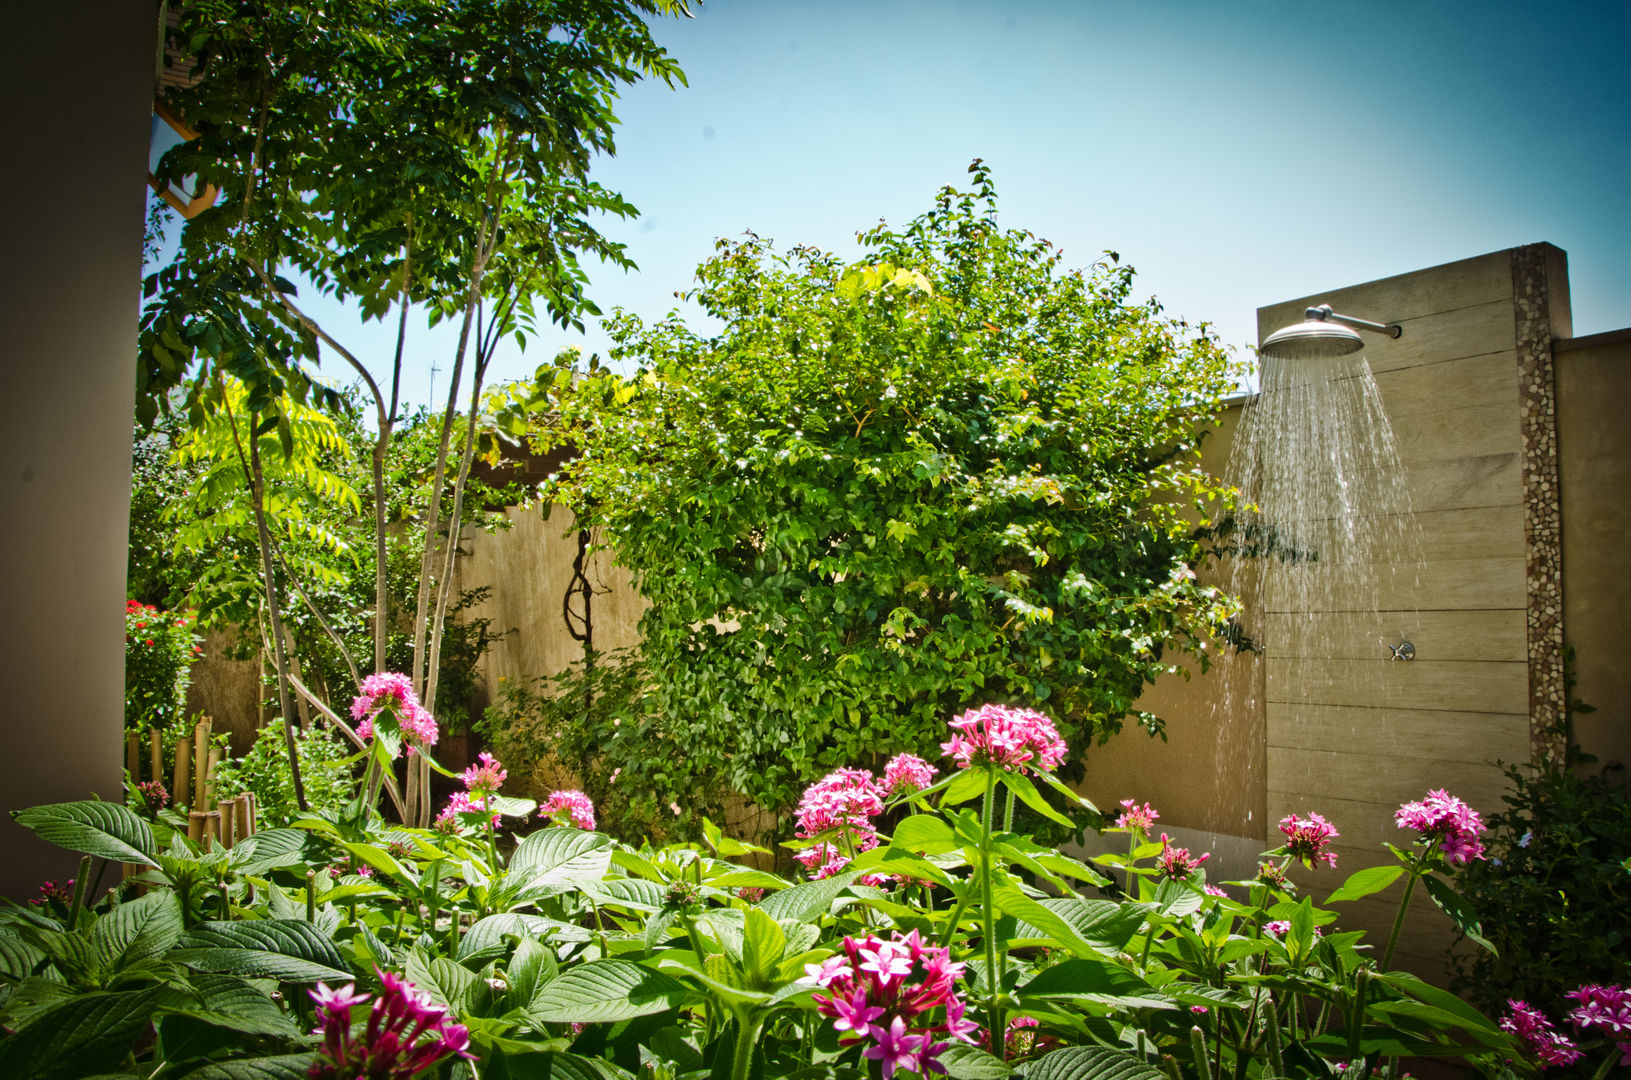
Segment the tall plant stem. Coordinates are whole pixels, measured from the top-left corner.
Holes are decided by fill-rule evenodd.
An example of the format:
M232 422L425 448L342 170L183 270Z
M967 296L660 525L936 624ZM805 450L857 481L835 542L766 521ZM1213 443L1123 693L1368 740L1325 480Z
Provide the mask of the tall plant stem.
M754 1045L757 1039L759 1022L739 1012L735 1017L737 1024L736 1040L733 1054L731 1080L748 1080L751 1070Z
M1384 971L1391 970L1391 962L1401 931L1405 916L1418 876L1416 869L1412 866L1409 878L1394 921L1380 967Z
M999 953L997 941L991 854L991 842L994 820L995 767L987 765L986 787L983 800L982 831L980 851L981 871L982 929L989 993L987 1008L987 1027L999 1059L1005 1058L1006 1043L1001 1004L1002 975L998 967Z

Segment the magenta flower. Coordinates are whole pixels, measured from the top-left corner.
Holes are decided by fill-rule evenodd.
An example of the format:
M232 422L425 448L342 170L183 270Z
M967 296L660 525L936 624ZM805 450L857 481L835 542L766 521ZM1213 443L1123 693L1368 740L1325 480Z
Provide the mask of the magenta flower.
M1508 1000L1509 1015L1500 1022L1501 1028L1521 1039L1539 1062L1542 1069L1555 1065L1567 1066L1578 1060L1582 1055L1571 1040L1554 1030L1553 1026L1543 1013L1520 1000Z
M1131 798L1120 801L1123 811L1116 819L1116 827L1146 830L1151 828L1160 815L1150 804L1137 805Z
M1484 858L1484 846L1479 838L1486 832L1479 814L1458 798L1450 796L1445 789L1429 791L1425 800L1402 804L1395 816L1398 828L1414 828L1426 839L1437 838L1447 861L1457 865Z
M1159 867L1162 874L1172 880L1187 880L1200 865L1209 859L1211 853L1204 853L1198 856L1192 856L1188 849L1173 846L1167 834L1162 833L1163 849L1159 857Z
M448 803L439 813L433 826L443 833L457 833L462 821L459 815L469 813L480 813L487 808L489 797L484 795L473 799L469 792L455 792L450 795ZM491 813L491 821L494 828L498 827L502 815L495 809Z
M991 764L1010 771L1025 773L1034 771L1051 772L1064 760L1068 751L1053 722L1043 713L995 704L988 704L977 710L969 710L949 723L954 733L949 741L941 744L943 754L952 757L959 768Z
M891 798L909 795L930 787L937 770L926 762L912 754L902 753L890 759L884 767L882 786L885 797Z
M1279 822L1279 829L1287 838L1287 852L1310 868L1321 862L1334 869L1337 861L1336 853L1329 850L1330 842L1341 834L1319 814L1310 814L1306 821L1293 813Z
M360 694L354 698L351 710L353 719L358 721L357 734L364 738L373 738L376 719L387 710L396 719L409 754L415 753L417 747L431 748L438 741L439 733L435 719L421 704L407 676L395 673L381 673L364 677Z
M795 812L799 827L795 833L798 839L821 841L795 854L795 858L818 879L837 873L857 853L876 847L879 843L872 820L882 812L885 794L877 785L870 771L842 768L829 774L807 788Z
M1625 1066L1631 1065L1631 988L1590 984L1580 987L1564 996L1579 1003L1568 1017L1582 1032L1597 1030L1615 1042L1622 1055L1619 1065Z
M539 816L555 825L570 825L590 832L597 827L593 804L583 792L575 790L556 790L541 804Z
M321 983L311 993L319 1025L313 1032L323 1037L307 1075L313 1080L409 1080L453 1054L468 1058L469 1034L465 1026L450 1022L449 1013L397 975L376 969L382 988L370 1008L366 1028L359 1039L353 1031L352 1010L369 1002L369 995L355 993L354 983L335 990Z
M954 988L965 966L951 960L947 949L925 945L917 931L885 940L871 935L859 941L851 937L844 938L842 955L832 957L820 965L806 965L806 976L826 993L813 995L819 1013L832 1019L842 1045L851 1046L871 1040L862 1055L880 1062L886 1077L900 1067L925 1075L945 1071L938 1060L949 1042L935 1040L940 1035L969 1043L978 1026L963 1018L964 1004ZM941 1022L932 1023L929 1014L943 1008Z
M470 766L460 776L467 790L473 795L491 795L497 793L507 778L507 772L491 753L481 752L478 756L479 764Z

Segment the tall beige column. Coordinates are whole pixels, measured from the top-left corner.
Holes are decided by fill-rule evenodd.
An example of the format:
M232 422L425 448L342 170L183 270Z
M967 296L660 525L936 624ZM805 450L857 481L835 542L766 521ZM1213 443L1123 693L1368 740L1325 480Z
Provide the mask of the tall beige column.
M67 0L29 6L0 74L7 110L5 167L0 169L0 326L0 689L0 811L0 894L31 895L40 879L71 877L76 858L39 842L9 819L9 811L35 804L91 797L120 798L123 673L123 604L129 507L134 371L146 157L154 70L156 6L153 0Z

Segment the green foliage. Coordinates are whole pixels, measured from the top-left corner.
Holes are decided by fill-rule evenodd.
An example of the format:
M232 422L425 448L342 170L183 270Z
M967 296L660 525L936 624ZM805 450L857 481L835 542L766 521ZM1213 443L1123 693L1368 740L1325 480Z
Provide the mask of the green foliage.
M1617 766L1593 775L1582 775L1578 754L1564 767L1507 766L1507 809L1488 816L1487 860L1470 863L1457 874L1457 886L1478 913L1485 936L1499 949L1498 957L1482 951L1451 955L1457 974L1453 986L1489 1009L1499 1009L1508 997L1525 1000L1555 1016L1575 1007L1562 996L1585 983L1631 985L1631 930L1624 913L1631 908L1631 873L1624 861L1631 848L1631 802L1622 769Z
M195 628L195 614L190 611L162 611L133 599L126 602L125 681L125 731L140 733L155 728L166 730L175 727L184 717L187 691L191 680L191 665L202 653Z
M292 821L298 811L281 725L262 727L248 752L240 758L224 757L215 773L218 798L228 798L245 792L256 795L263 828L280 827ZM336 813L354 796L355 780L353 767L348 763L350 747L324 725L298 731L295 738L307 799L314 810Z
M772 808L789 805L807 780L840 763L877 764L893 750L931 750L945 715L978 700L1045 703L1069 738L1105 737L1118 730L1143 688L1188 651L1229 615L1231 602L1193 578L1203 552L1187 515L1223 494L1198 466L1198 445L1236 373L1213 335L1132 300L1133 273L1112 254L1086 270L1065 270L1059 250L1029 233L999 229L989 172L975 163L972 193L943 189L931 210L898 232L881 225L861 235L869 259L854 265L808 247L781 254L760 238L721 242L688 295L724 327L704 337L673 318L649 327L625 313L611 320L614 359L637 368L627 379L598 365L541 367L534 399L502 420L513 431L580 451L545 495L571 508L579 524L596 526L652 605L642 620L644 696L628 704L627 735L607 748L609 766L644 770L652 804L716 805L731 790Z

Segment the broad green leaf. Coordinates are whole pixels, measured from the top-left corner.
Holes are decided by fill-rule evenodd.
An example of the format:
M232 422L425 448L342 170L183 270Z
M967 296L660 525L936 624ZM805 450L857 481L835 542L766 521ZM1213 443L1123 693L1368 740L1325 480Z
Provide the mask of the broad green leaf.
M241 874L262 875L273 869L297 867L306 863L303 853L309 835L303 830L280 828L256 833L231 848L229 866Z
M1075 933L1090 944L1109 951L1120 951L1144 927L1144 915L1136 906L1108 900L1091 900L1071 898L1042 899L1041 904L1067 922Z
M763 871L742 869L706 879L705 884L722 889L738 889L746 887L759 888L776 891L788 888L792 883L774 874Z
M1040 902L1025 895L1020 888L1008 881L999 881L993 887L993 900L1000 911L1014 916L1077 956L1096 957L1102 952L1078 935L1070 923ZM1024 925L1016 928L1016 938L1027 937Z
M585 1056L562 1051L547 1051L550 1080L626 1080L631 1075L610 1062L598 1057Z
M1053 1051L1022 1067L1021 1074L1026 1080L1168 1080L1164 1072L1129 1052L1102 1046L1076 1046Z
M180 938L183 928L179 899L174 892L163 889L123 903L98 920L92 930L91 941L99 965L104 972L113 973L125 965L160 956L169 950Z
M150 826L146 821L121 804L92 801L79 801L31 807L16 813L15 820L49 842L67 849L111 860L155 867L156 848Z
M519 843L511 859L509 871L513 879L524 882L528 889L546 888L550 886L568 886L577 882L602 880L609 868L613 841L602 834L569 828L548 828L532 832Z
M0 1042L0 1075L10 1080L73 1080L100 1072L107 1072L123 1062L137 1039L145 1031L163 988L156 986L137 991L83 994L41 1013L24 1029Z
M553 951L529 935L521 938L505 972L508 988L509 1002L524 1009L528 1007L539 990L558 974L558 965Z
M1169 1007L1162 994L1129 969L1106 959L1073 958L1043 970L1018 989L1021 999L1032 997L1063 1000L1114 1001L1142 1000L1154 1007Z
M478 921L460 938L457 958L463 960L495 950L499 952L508 951L504 940L506 936L527 937L568 942L581 942L591 940L591 931L583 927L531 914L510 912L492 915Z
M552 1023L611 1022L665 1011L680 1006L691 992L683 984L663 973L621 959L602 959L588 962L563 973L546 985L535 997L528 1012L535 1021Z
M594 900L597 905L610 905L633 911L650 912L662 907L666 899L666 890L658 883L639 878L617 878L601 881L585 881L579 885L580 891Z
M343 961L327 935L304 920L261 920L257 921L201 923L185 934L169 957L195 969L294 982L314 982L320 980L350 980L354 977L342 967Z
M891 840L891 846L907 851L920 854L937 854L954 850L962 845L951 828L941 817L924 814L917 814L903 820L895 830Z
M969 768L960 771L953 777L941 796L940 807L944 808L964 803L971 799L984 796L988 779L984 768Z
M310 1052L215 1062L181 1075L179 1080L306 1080L312 1060Z
M21 980L31 974L36 965L45 958L45 953L15 934L15 932L5 927L0 927L0 976L9 981Z
M296 1038L303 1032L259 987L243 979L225 975L198 974L184 986L170 986L158 1004L159 1012L183 1015L237 1032L283 1038Z
M1014 1068L982 1049L959 1043L951 1043L937 1060L951 1080L1000 1080L1013 1074Z
M772 972L781 959L787 944L787 938L781 926L761 909L756 907L746 910L742 946L742 967L750 978L763 982L770 978Z
M1463 935L1492 954L1497 954L1496 947L1482 936L1481 925L1476 911L1452 886L1435 876L1427 875L1422 880L1428 894L1436 905L1449 916Z
M1327 898L1326 903L1352 901L1386 889L1404 872L1404 867L1395 864L1364 868L1350 875L1343 884Z
M1426 982L1417 976L1401 972L1377 972L1372 975L1373 979L1459 1017L1461 1026L1474 1026L1492 1029L1496 1027L1495 1023L1476 1008L1451 992Z
M534 800L495 795L489 797L487 804L489 810L505 816L526 818L536 810L537 804Z
M767 897L760 902L758 908L775 920L791 919L801 922L812 922L826 914L836 898L859 874L854 871L846 871L831 877L794 886Z
M418 884L418 875L409 870L398 860L385 849L373 844L350 842L342 842L342 847L358 861L374 869L411 884Z
M1031 809L1044 817L1068 828L1075 827L1070 820L1047 803L1030 779L1022 773L1003 770L998 775L1001 784L1014 794Z
M849 864L850 868L860 871L874 871L884 874L931 881L949 888L954 886L951 878L937 866L927 860L901 848L891 846L886 848L875 848L859 855Z

